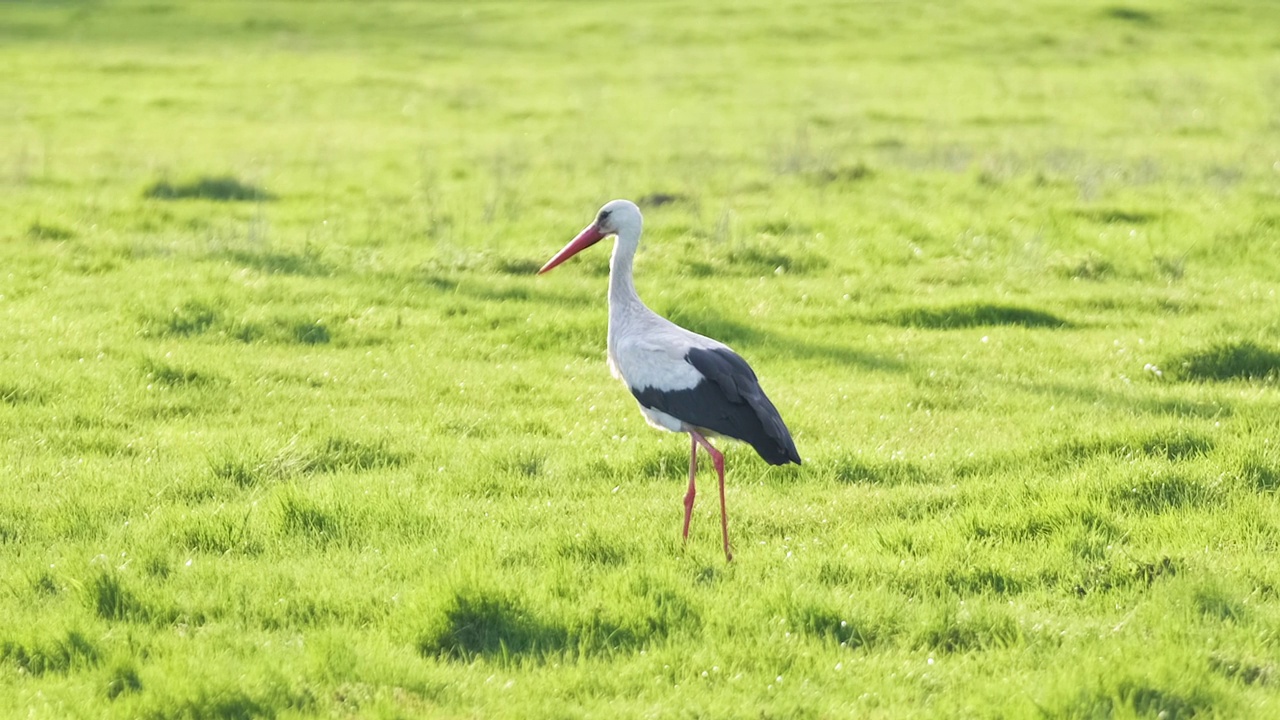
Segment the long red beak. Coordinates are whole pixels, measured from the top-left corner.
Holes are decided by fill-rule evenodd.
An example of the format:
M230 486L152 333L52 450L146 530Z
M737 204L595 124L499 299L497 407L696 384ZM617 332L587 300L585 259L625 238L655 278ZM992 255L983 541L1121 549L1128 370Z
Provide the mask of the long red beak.
M599 230L596 225L592 224L586 228L566 246L546 263L537 273L542 274L547 272L567 260L572 256L603 239L606 235Z

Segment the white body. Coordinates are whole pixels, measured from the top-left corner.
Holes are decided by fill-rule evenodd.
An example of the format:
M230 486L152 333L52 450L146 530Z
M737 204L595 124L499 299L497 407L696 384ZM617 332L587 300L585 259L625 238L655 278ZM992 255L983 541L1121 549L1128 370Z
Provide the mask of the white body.
M666 391L691 389L704 379L702 374L685 360L685 356L691 348L728 349L724 344L680 327L650 310L638 297L633 283L633 263L642 227L638 208L626 201L614 201L605 208L618 204L612 214L616 224L616 238L611 260L607 350L611 373L632 388L641 389L648 387ZM654 427L674 432L687 432L690 428L678 419L666 413L641 406L647 421Z

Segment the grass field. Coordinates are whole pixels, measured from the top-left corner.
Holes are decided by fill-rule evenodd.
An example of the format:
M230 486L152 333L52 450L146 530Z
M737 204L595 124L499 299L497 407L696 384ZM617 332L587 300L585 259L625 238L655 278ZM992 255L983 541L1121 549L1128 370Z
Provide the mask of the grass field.
M1280 705L1280 4L1239 2L493 3L0 2L0 717L104 717L1271 718ZM604 363L607 249L598 247L542 278L533 273L612 197L633 198L647 214L636 285L653 309L734 346L751 362L794 433L804 466L772 469L743 446L727 445L733 564L723 561L712 475L705 475L688 547L679 541L688 439L649 430Z

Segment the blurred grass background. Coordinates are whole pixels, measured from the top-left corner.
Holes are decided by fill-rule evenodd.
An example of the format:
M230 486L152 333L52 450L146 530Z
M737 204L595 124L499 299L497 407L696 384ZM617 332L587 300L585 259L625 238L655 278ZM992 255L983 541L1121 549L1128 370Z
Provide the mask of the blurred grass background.
M10 2L0 5L0 400L5 498L0 510L0 713L33 717L559 716L874 717L1271 717L1276 706L1277 570L1277 234L1280 230L1280 13L1272 3L586 3ZM805 467L777 470L730 446L729 510L738 561L719 558L714 502L698 506L689 547L678 543L685 441L649 431L603 364L606 252L597 249L541 280L531 274L611 197L634 198L647 214L636 284L655 310L733 345L751 361L797 437Z

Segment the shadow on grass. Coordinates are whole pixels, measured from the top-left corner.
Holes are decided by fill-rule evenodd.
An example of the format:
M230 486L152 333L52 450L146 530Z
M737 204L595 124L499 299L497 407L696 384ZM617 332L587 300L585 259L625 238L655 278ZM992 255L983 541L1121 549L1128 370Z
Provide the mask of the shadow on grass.
M86 585L89 604L100 618L111 621L149 621L153 615L151 608L141 601L123 582L119 574L103 572L97 576Z
M626 561L628 553L623 545L595 532L591 532L584 537L575 538L560 545L557 553L563 558L583 565L609 567L621 565Z
M951 611L941 613L931 620L916 634L915 643L917 647L944 653L962 653L1014 646L1022 641L1022 633L1015 619L1005 611L979 607L958 613Z
M873 619L856 617L853 613L843 612L828 604L812 601L808 603L793 603L787 612L787 619L812 636L852 649L873 646L892 637L898 631L893 620L885 618Z
M231 176L204 176L188 182L175 184L165 180L158 181L144 190L144 197L165 200L201 199L225 202L234 201L252 201L273 200L274 196L257 186L243 182Z
M1237 681L1247 685L1270 685L1279 675L1275 664L1246 658L1234 658L1221 654L1216 653L1209 658L1209 666L1211 670L1230 680Z
M587 611L576 617L557 617L541 614L516 597L506 592L469 589L457 592L432 627L418 638L417 648L421 656L466 662L481 658L502 662L543 661L552 656L601 656L620 651L632 651L665 638L679 627L700 627L700 619L682 596L661 588L649 588L631 609L640 611L621 620L607 613Z
M1044 711L1045 718L1099 718L1128 717L1159 718L1163 720L1188 720L1194 717L1213 715L1213 711L1218 704L1217 699L1207 691L1187 687L1167 688L1149 680L1125 679L1113 687L1083 692L1070 700L1057 711Z
M1151 12L1137 8L1117 5L1108 8L1104 11L1104 15L1109 18L1127 22L1137 25L1151 25L1155 24L1156 18Z
M11 405L18 405L30 403L39 404L47 398L46 393L40 390L22 385L7 383L0 383L0 403Z
M1111 504L1115 510L1126 510L1155 514L1177 509L1201 507L1215 503L1219 500L1220 492L1204 483L1176 474L1168 474L1150 478L1126 487L1118 488L1111 494Z
M1030 328L1060 328L1071 327L1069 322L1050 313L1027 308L980 303L971 303L946 307L905 309L883 317L882 322L908 327L931 329L955 329L985 326L1018 326Z
M1176 576L1180 570L1179 564L1169 557L1165 556L1151 561L1134 560L1123 563L1103 563L1089 568L1078 576L1071 589L1077 596L1082 597L1097 592L1106 592L1134 587L1149 587L1158 581Z
M174 388L185 387L208 386L225 382L222 377L205 372L179 366L152 359L148 359L143 365L143 373L147 380L162 386Z
M455 596L452 606L446 610L443 624L435 630L424 635L419 639L418 648L421 655L467 661L475 656L502 657L558 652L568 648L569 634L567 628L541 620L514 598L502 595L477 593L461 593Z
M918 464L908 461L866 462L856 458L843 458L834 465L834 477L838 482L852 484L864 484L891 487L936 483L938 479L933 473Z
M16 666L22 673L37 677L50 673L66 674L76 670L96 667L101 661L102 653L90 639L78 631L69 631L64 635L54 640L43 642L36 641L26 642L9 639L0 641L0 659Z
M325 261L318 250L312 247L307 247L297 251L266 251L232 250L221 253L221 257L239 266L250 268L272 275L287 275L303 277L330 277L336 273L336 267Z
M1160 398L1136 396L1131 392L1117 392L1094 386L1080 386L1057 383L1018 382L1019 388L1026 392L1044 396L1050 399L1066 399L1115 411L1138 412L1148 415L1163 415L1177 417L1218 418L1233 415L1233 406L1219 402L1208 403L1178 398Z
M667 316L674 322L690 330L716 339L740 351L749 349L773 351L780 355L803 359L824 360L843 365L857 366L866 369L884 371L903 371L906 365L901 361L881 355L860 351L851 347L801 340L788 335L746 325L723 317L704 309L699 310L697 315L690 315L677 308L671 310Z
M1214 447L1214 443L1210 438L1183 430L1177 430L1167 433L1158 433L1146 436L1126 437L1102 437L1075 439L1042 451L1040 455L1047 460L1071 464L1101 456L1113 456L1126 458L1147 457L1177 462L1208 454Z
M1115 208L1097 208L1095 209L1081 209L1074 212L1078 217L1098 223L1105 224L1126 224L1131 225L1148 223L1158 218L1158 214L1144 211Z
M73 239L76 234L73 230L57 224L38 222L34 222L28 228L27 233L27 237L32 240L39 241L63 241Z
M1251 342L1217 344L1201 351L1191 352L1171 359L1164 364L1176 379L1187 381L1222 381L1241 380L1274 382L1280 379L1280 352L1270 348L1265 348Z

